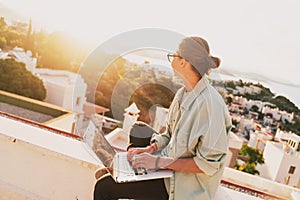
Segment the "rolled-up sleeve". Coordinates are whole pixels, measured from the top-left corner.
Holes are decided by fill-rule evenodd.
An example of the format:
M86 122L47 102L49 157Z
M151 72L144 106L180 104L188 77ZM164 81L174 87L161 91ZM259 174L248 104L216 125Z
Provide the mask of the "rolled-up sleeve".
M209 176L213 176L215 173L219 171L223 162L224 158L223 159L224 154L218 155L216 155L214 160L206 159L199 154L199 152L196 153L198 154L194 157L193 158L194 161L197 165L203 172Z
M158 150L160 150L167 146L170 140L171 136L170 130L169 126L167 126L167 130L162 134L153 133L155 134L153 134L151 139L151 143L155 143L154 142L157 144Z
M218 172L224 163L227 151L228 141L228 135L226 132L225 124L219 129L215 129L218 127L214 126L214 127L210 126L206 133L201 136L200 137L197 141L199 141L195 144L194 151L194 156L193 158L198 167L206 174L209 176L213 176L216 172Z

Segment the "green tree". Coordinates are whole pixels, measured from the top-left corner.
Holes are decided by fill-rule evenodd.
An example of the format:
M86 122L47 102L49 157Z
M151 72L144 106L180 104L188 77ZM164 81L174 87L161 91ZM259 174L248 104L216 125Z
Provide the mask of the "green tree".
M24 49L25 51L30 50L32 53L32 55L35 55L35 42L34 35L35 35L32 30L32 20L30 19L27 33L24 43Z
M232 119L232 123L233 127L231 130L231 131L236 133L238 131L238 127L240 122L234 119Z
M278 96L270 100L270 103L272 103L276 105L280 110L284 110L291 113L292 112L297 113L295 114L299 114L300 112L300 111L297 106L288 99L286 97L282 96Z
M3 30L7 28L7 23L5 21L4 17L0 17L0 30Z
M160 105L167 108L169 107L171 103L174 96L174 93L168 88L160 84L155 83L151 83L149 84L145 84L136 90L134 92L131 97L131 101L129 102L135 102L140 109L141 110L139 119L147 123L150 123L152 119L149 112L151 107L154 105Z
M8 29L6 30L5 30L1 32L1 36L5 38L7 42L7 47L12 48L14 48L16 46L22 47L23 46L24 36L24 35L14 30Z
M231 105L232 101L233 101L232 97L228 96L226 96L226 103L230 105Z
M264 159L262 153L259 152L259 150L248 146L249 145L243 145L239 153L240 157L240 159L244 161L244 164L239 165L241 164L236 163L234 168L244 172L249 173L255 175L255 174L259 174L259 172L256 168L257 164L264 164Z
M27 26L29 25L20 22L16 22L12 25L8 25L5 21L4 17L1 17L0 20L0 48L4 49L6 49L4 50L13 48L17 46L19 47L23 47L25 37L25 33L21 30L24 30L24 26L28 27Z
M280 128L281 130L290 131L291 131L300 136L300 116L299 116L295 118L294 123L289 123L289 122L285 120L285 122L283 123L281 123Z
M255 105L254 105L249 109L254 112L258 112L259 111L259 107Z
M7 43L6 39L4 38L6 37L0 36L0 48L2 49L6 47Z
M224 85L226 86L224 87L228 87L234 89L236 88L236 86L234 82L235 81L226 81Z
M238 86L242 87L247 83L244 83L240 78L239 81L237 83Z
M258 114L258 120L263 120L264 116L264 114L260 112Z
M43 84L42 80L35 76L29 71L26 68L24 63L21 63L17 62L13 59L0 59L0 89L6 91L24 96L35 99L40 100L44 100L46 96L46 90Z
M83 59L84 50L79 45L74 38L71 38L65 34L60 32L55 32L46 36L42 34L36 34L38 44L37 47L37 51L39 55L38 62L38 67L43 68L55 69L60 70L66 70L70 71L77 72L78 69ZM40 39L44 40L41 42L38 40Z
M149 111L153 106L158 104L164 107L169 107L174 96L174 92L180 87L173 83L171 78L159 77L155 77L155 72L153 68L149 70L133 65L128 66L125 59L120 58L111 63L110 61L114 59L118 55L108 55L102 52L93 59L87 59L89 60L82 69L80 73L84 78L88 85L87 100L93 102L93 98L95 98L95 103L101 105L110 109L111 111L106 115L122 121L124 110L128 105L123 105L133 102L135 102L141 111L139 120L149 123L151 119ZM141 75L146 73L151 75L146 81L146 77L141 77ZM117 101L112 102L113 98L117 98ZM107 67L105 63L110 63ZM113 107L114 113L111 112Z

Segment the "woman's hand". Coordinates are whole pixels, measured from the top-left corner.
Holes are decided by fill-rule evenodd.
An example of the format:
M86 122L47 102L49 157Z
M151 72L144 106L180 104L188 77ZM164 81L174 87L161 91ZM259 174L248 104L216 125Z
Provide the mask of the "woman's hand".
M140 154L146 152L147 152L147 148L145 147L143 148L131 148L128 150L127 157L128 161L132 161L133 157L134 156L138 154Z
M146 170L151 169L155 169L155 162L157 158L157 156L155 156L149 153L144 153L146 152L134 155L132 159L131 158L132 167L135 168L145 168Z
M138 154L145 153L152 153L156 151L157 149L157 145L154 143L146 147L142 147L134 148L136 147L131 148L128 150L127 159L130 161L132 161L133 156Z

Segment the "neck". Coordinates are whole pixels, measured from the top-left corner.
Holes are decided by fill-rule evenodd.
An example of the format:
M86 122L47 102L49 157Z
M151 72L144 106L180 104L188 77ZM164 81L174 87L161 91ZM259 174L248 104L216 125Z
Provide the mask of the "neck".
M193 90L193 89L201 79L203 77L196 76L192 76L194 77L184 78L183 76L183 82L185 89L186 87L187 92L189 92Z

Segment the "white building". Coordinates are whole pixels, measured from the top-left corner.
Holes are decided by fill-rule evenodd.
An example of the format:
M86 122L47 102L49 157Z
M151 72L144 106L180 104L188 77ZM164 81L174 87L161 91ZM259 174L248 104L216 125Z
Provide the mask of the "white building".
M293 119L294 121L294 113L289 113L285 111L281 111L281 115L283 122L285 120L289 122L290 123L294 123Z
M293 151L291 147L285 143L279 143L267 141L266 146L263 155L265 160L265 164L261 166L258 166L258 170L260 171L260 175L271 180L294 187L300 188L300 159L299 152Z
M263 108L262 113L266 114L270 113L268 114L272 114L272 118L278 121L281 119L281 115L279 109L277 108L273 109L267 106Z
M234 103L240 104L243 108L246 107L246 106L248 102L249 101L245 98L240 96L234 96L232 99Z
M247 86L242 87L245 89L245 93L252 94L250 95L259 94L260 93L262 89L258 87L251 85L249 87Z
M250 100L246 103L246 107L248 110L252 108L252 106L257 106L258 107L258 111L261 112L263 108L264 104L262 101L256 100Z
M39 69L35 69L34 72L36 74L43 80L47 93L45 101L46 102L80 113L83 112L83 107L86 101L86 94L87 86L84 80L81 75L77 74L67 71L61 70Z
M23 48L15 47L14 49L6 52L1 51L1 48L0 51L0 59L4 59L11 58L15 59L16 61L24 63L27 70L31 71L35 69L37 61L37 59L32 57L32 55L31 51L29 51L25 52Z
M252 88L247 86L242 87L245 89L245 93L249 94L253 94L254 93Z
M245 94L245 88L244 87L236 86L236 90L241 94Z
M256 122L255 124L254 119L242 118L240 120L239 126L239 130L242 131L247 127L250 131L250 129L255 129L255 126Z
M238 112L244 111L242 110L240 105L235 103L231 103L229 107L228 106L229 111L237 113Z
M250 138L248 144L248 146L258 149L262 151L264 150L267 141L268 141L272 140L273 136L267 133L268 132L265 127L260 131L256 130L254 131L250 131Z
M272 117L268 116L264 116L263 120L263 124L266 125L272 125L274 123L274 119Z
M278 121L280 120L284 121L282 120L287 120L288 122L293 123L294 115L294 113L289 113L285 111L282 111L277 108L273 109L267 106L262 109L262 113L267 114L272 114L272 118Z
M242 86L244 87L236 86L236 90L241 94L252 94L250 95L259 94L261 92L261 88L251 85L252 86L247 87L249 86Z
M276 139L274 140L281 141L288 141L291 137L292 139L292 135L295 135L296 137L298 136L294 133L290 131L289 132L285 131L282 130L278 128L277 130L274 138Z
M256 94L257 94L261 93L262 89L259 87L252 85L250 85L250 89L251 88L254 90L252 92Z
M289 139L287 143L289 146L293 151L294 152L300 152L300 136L299 136L294 133L292 134L291 134Z

